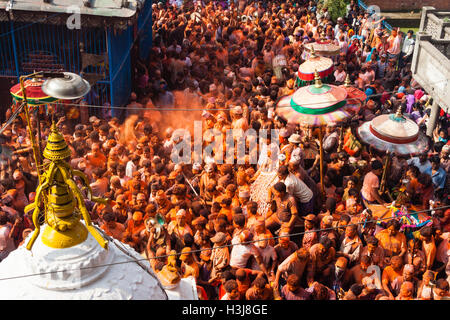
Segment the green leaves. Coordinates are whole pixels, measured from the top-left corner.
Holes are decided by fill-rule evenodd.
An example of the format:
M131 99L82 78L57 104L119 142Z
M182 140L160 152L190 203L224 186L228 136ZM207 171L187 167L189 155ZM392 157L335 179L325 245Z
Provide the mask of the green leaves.
M319 8L327 8L332 20L336 21L338 17L345 17L347 8L347 4L351 3L350 2L349 0L319 0L318 7Z

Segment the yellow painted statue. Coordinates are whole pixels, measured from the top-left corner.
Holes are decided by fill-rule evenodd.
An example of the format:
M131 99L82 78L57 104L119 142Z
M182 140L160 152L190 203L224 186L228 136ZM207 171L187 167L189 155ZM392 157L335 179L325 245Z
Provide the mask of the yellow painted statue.
M167 263L158 274L157 274L160 281L164 286L169 286L174 285L180 282L181 280L181 276L179 268L177 266L177 261L176 252L175 250L171 250L169 255L167 259Z
M91 222L90 215L86 208L83 195L74 180L75 175L81 178L82 183L87 190L87 198L92 201L100 203L105 203L109 200L93 197L87 176L82 172L72 169L66 161L70 158L71 152L62 134L58 132L55 124L52 124L51 133L48 138L47 144L43 153L44 158L47 159L44 164L47 168L44 173L40 176L40 183L36 191L36 196L34 202L28 205L25 209L27 213L33 210L32 219L35 226L35 230L29 242L27 243L26 248L30 251L40 232L40 212L42 205L44 210L45 221L48 225L43 232L42 237L43 243L54 248L67 248L79 244L86 240L89 232L103 248L108 249L108 241L104 239ZM82 216L85 224L79 222Z

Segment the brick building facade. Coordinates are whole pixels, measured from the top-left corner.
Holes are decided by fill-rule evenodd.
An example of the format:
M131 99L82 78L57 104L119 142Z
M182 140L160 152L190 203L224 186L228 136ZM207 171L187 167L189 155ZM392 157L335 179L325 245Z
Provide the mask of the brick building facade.
M425 6L432 6L438 10L450 10L450 0L400 0L396 1L374 0L363 0L368 5L376 5L380 7L381 11L398 11L419 10Z

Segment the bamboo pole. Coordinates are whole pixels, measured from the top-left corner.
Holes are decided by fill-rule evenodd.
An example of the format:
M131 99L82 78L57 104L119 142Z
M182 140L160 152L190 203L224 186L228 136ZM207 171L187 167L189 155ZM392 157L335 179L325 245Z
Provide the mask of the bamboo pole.
M385 194L389 197L390 201L393 201L393 199L388 189L386 189L386 183L388 172L390 169L389 167L391 163L391 156L392 156L389 151L387 151L385 157L384 167L383 169L382 176L380 184L380 192L383 196Z
M27 100L26 92L24 84L24 80L26 76L21 76L20 79L20 85L24 103L25 101L25 108L24 106L28 130L33 151L33 154L36 165L36 167L39 183L41 183L41 178L39 170L40 168L40 151L37 146L35 137L32 131L31 123L30 119L29 108Z
M319 136L320 158L320 181L322 194L325 195L325 192L323 180L323 142L322 127L319 127Z
M37 106L37 111L36 115L37 121L37 134L38 138L37 139L37 143L39 152L39 156L40 155L42 151L41 140L41 128L40 111L40 106Z

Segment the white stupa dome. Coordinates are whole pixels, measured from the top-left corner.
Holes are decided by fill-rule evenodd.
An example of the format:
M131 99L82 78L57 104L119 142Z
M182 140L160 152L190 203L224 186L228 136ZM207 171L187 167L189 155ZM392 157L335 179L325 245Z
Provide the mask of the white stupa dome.
M108 251L102 248L91 234L80 244L69 248L57 249L46 246L41 240L41 232L30 252L24 245L11 252L7 258L0 263L0 277L1 281L0 298L4 300L35 299L70 300L74 299L91 300L97 299L116 300L134 299L139 300L167 300L168 296L147 261L129 246L116 240L110 241ZM129 254L123 253L119 248L127 252ZM27 243L29 236L23 243Z
M51 163L41 177L35 201L24 209L27 213L33 211L33 222L36 228L25 240L23 245L12 252L0 264L0 299L7 300L33 299L48 300L95 300L99 299L112 300L159 300L178 299L198 299L195 280L187 278L176 283L170 288L164 288L146 260L131 247L108 236L100 229L92 224L89 214L84 205L81 193L72 179L72 175L79 175L83 181L87 181L87 177L74 172L65 161L70 155L70 151L62 135L58 131L54 123L43 156ZM43 200L46 199L45 224L40 227L38 213ZM98 198L91 200L102 203L107 200ZM89 185L85 183L87 188L91 191Z

